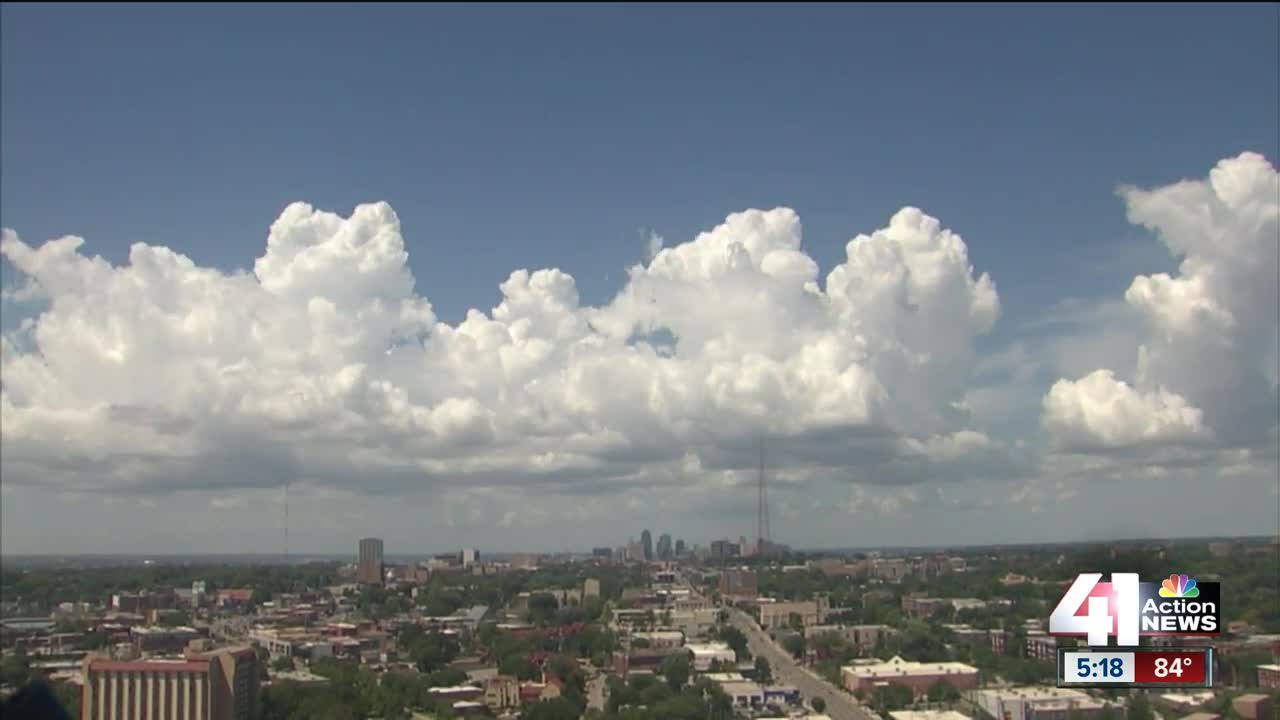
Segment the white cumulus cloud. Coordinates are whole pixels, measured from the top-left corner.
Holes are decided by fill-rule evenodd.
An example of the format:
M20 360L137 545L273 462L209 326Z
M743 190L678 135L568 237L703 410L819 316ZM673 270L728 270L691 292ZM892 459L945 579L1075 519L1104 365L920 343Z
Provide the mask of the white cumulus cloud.
M838 468L870 463L892 468L891 481L921 480L944 463L989 455L998 444L972 429L961 403L975 365L975 338L991 330L1000 310L992 279L972 270L964 240L918 209L904 208L882 229L849 241L845 259L821 279L817 263L801 250L800 218L790 209L747 210L687 242L667 247L653 242L651 259L633 268L619 294L601 307L581 304L573 277L556 269L516 270L500 286L502 301L488 312L472 309L458 325L439 322L411 273L399 218L385 202L359 206L347 218L295 202L276 219L251 274L204 267L162 245L136 244L122 266L84 253L84 240L71 236L31 247L6 229L0 251L48 303L47 310L2 339L4 372L0 403L5 481L81 491L210 489L223 507L227 491L295 482L381 495L438 487L477 489L537 485L562 493L593 493L620 482L690 483L754 464L754 441L768 436L781 467Z
M1203 437L1211 433L1226 448L1257 448L1275 444L1277 416L1278 261L1280 246L1280 176L1266 159L1252 152L1220 161L1205 180L1189 180L1150 190L1122 188L1130 220L1153 231L1180 262L1176 276L1163 273L1136 277L1125 294L1125 302L1143 317L1144 326L1133 378L1121 381L1111 369L1101 369L1076 380L1055 382L1043 401L1042 423L1061 448L1104 450L1162 441Z

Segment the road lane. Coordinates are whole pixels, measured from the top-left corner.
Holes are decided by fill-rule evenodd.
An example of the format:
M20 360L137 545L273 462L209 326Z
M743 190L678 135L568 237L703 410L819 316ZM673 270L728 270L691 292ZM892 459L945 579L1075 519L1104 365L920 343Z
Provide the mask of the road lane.
M765 657L770 664L776 682L796 687L808 701L816 697L822 697L826 703L825 713L834 720L878 720L875 714L860 705L850 696L831 684L824 678L802 667L782 648L772 641L755 623L749 616L738 610L730 610L730 622L746 635L752 655Z

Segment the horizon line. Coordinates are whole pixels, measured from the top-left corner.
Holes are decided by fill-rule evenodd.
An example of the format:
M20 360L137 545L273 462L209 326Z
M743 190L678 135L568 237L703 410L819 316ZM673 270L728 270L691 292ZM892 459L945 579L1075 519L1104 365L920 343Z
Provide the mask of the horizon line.
M1251 534L1247 535L1159 536L1136 536L1086 540L1032 541L954 544L835 546L792 548L792 553L861 552L896 550L949 550L1026 547L1089 546L1131 542L1140 542L1245 541L1274 541L1280 534ZM233 552L151 553L131 551L87 553L0 553L0 560L8 558L186 558L247 557L262 558L313 557L334 558L350 555L355 557L356 552L300 552L293 550L288 553ZM535 555L553 556L564 555L591 555L591 550L517 550L480 551L480 555L502 556ZM423 557L460 551L455 550L409 553L384 553L384 557Z

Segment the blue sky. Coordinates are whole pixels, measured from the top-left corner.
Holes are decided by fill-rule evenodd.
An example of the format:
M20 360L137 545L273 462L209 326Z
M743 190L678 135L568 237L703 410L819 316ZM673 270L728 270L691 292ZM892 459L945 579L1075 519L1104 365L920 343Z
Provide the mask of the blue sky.
M373 6L205 6L5 7L4 53L4 223L32 239L83 233L93 251L118 261L134 241L163 242L208 265L245 268L258 255L268 221L294 199L345 212L357 203L385 198L411 230L410 259L416 276L446 319L495 300L494 288L512 267L560 267L576 277L588 299L601 301L618 288L620 268L640 259L644 228L684 240L734 209L788 205L801 212L808 248L825 268L839 259L852 231L876 226L903 204L917 204L971 238L973 260L1034 311L1064 296L1128 282L1124 272L1055 283L1020 278L1024 266L1109 256L1117 242L1134 242L1112 191L1120 182L1145 185L1199 175L1215 160L1248 148L1276 157L1276 6L893 7L745 6L728 13L715 7L517 6L498 8Z
M0 217L30 246L68 233L87 238L83 252L123 264L134 241L166 246L209 268L252 269L272 222L289 203L300 200L346 217L357 204L386 200L399 216L416 286L442 321L456 325L470 307L487 311L502 299L496 287L516 268L557 268L574 277L583 305L603 305L623 287L626 267L644 261L648 230L675 246L746 208L793 207L804 226L804 250L826 271L843 260L847 240L880 227L903 205L919 207L964 237L972 264L995 280L1003 312L993 331L974 340L987 358L1043 332L1027 326L1072 298L1119 302L1136 274L1175 271L1176 262L1150 232L1128 223L1118 185L1157 186L1205 176L1217 161L1251 150L1275 161L1280 124L1276 5L890 6L533 6L269 5L247 6L3 6L0 51ZM10 331L31 309L10 303L3 324ZM1054 373L1021 405L1035 409ZM21 281L6 260L5 284ZM1036 425L1021 414L1003 425Z

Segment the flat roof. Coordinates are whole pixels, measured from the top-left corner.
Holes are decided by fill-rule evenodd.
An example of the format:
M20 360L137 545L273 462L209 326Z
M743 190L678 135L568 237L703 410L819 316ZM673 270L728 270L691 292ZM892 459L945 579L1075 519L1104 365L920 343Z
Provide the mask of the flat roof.
M861 677L874 677L939 674L961 674L978 673L977 668L960 662L944 662L924 663L905 660L900 657L896 656L888 661L860 666L845 666L841 669Z
M733 695L764 695L763 687L755 683L739 681L720 683L721 688L726 694Z
M167 660L153 660L126 661L94 660L89 661L88 668L90 672L209 672L209 661Z
M1034 701L1069 700L1081 702L1090 701L1096 701L1096 699L1081 690L1070 688L1060 688L1052 686L1026 686L1012 688L984 689L979 692L1003 700L1029 700Z
M920 711L902 710L897 711L891 711L889 714L893 720L972 720L970 717L954 710L924 710Z
M475 686L468 685L464 686L455 686L433 687L428 689L428 693L443 694L470 692L482 692L482 688Z

